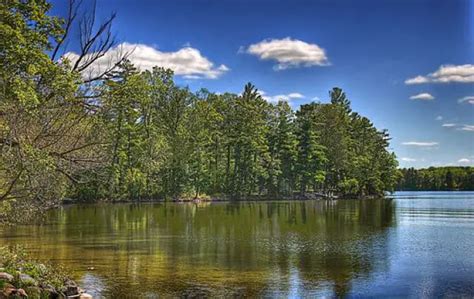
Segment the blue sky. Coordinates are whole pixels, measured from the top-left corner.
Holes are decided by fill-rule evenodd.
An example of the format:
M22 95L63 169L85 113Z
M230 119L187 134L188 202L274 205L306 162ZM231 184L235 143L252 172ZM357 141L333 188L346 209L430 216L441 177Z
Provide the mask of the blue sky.
M446 165L474 165L474 1L421 1L416 0L338 1L229 1L180 0L170 1L106 1L97 0L97 11L100 20L114 12L118 14L113 28L122 49L135 49L131 60L144 69L156 63L173 68L177 74L176 81L195 90L204 87L216 92L240 92L246 82L251 82L263 91L266 100L286 99L294 108L313 100L328 101L328 91L335 86L343 88L352 102L353 109L370 118L379 129L387 128L392 136L391 147L399 158L400 166L420 167ZM54 1L51 14L64 16L66 12L66 1ZM69 51L74 51L75 44L71 41Z

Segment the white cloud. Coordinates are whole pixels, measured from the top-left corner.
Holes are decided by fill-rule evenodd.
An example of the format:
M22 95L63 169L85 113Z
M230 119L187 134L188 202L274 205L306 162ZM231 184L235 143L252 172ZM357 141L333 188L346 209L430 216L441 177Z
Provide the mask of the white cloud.
M474 96L468 96L458 99L458 103L464 103L473 104L474 106Z
M416 77L408 79L405 82L405 84L420 84L429 82L429 81L426 77L420 76L416 76Z
M137 44L123 43L111 49L102 57L95 62L87 71L86 76L93 76L102 72L114 64L123 53L130 53L128 59L137 67L142 70L150 70L155 66L172 69L176 75L182 76L189 79L196 79L201 78L214 79L219 77L230 70L228 67L222 64L217 66L207 58L202 55L198 49L186 46L174 52L165 52L161 51L156 48L143 44ZM78 54L69 52L64 55L73 62L78 59Z
M283 70L289 68L300 67L321 66L330 65L324 49L315 44L307 43L303 41L287 37L283 39L267 39L255 44L251 45L246 49L247 53L258 56L261 60L274 60L279 63L273 67L278 70ZM245 51L241 48L239 52Z
M453 123L445 123L441 125L443 126L441 127L454 127L457 125Z
M467 131L474 132L474 125L463 125L462 127L457 130Z
M288 97L291 98L304 98L304 96L302 94L298 93L292 93L288 94Z
M439 121L443 120L443 117L440 115L436 117L436 120Z
M458 163L465 163L463 164L469 163L472 161L466 158L462 158L458 160Z
M404 142L401 144L410 146L425 147L431 147L439 145L439 143L437 142L424 142L411 141L407 142Z
M415 159L406 157L402 157L401 160L405 162L414 162L417 160Z
M320 101L320 98L317 96L316 96L312 98L312 101Z
M278 103L278 101L286 101L288 102L292 100L293 99L298 99L305 98L305 96L300 93L295 92L287 94L281 94L272 96L265 94L267 93L263 91L259 91L259 93L262 97L264 99L268 102L271 103Z
M415 100L433 100L434 98L431 94L427 93L419 93L421 94L414 95L410 97L410 99Z
M441 65L436 71L425 76L420 75L406 80L404 84L411 84L434 83L448 83L452 82L463 83L474 83L474 64L465 64L463 65Z

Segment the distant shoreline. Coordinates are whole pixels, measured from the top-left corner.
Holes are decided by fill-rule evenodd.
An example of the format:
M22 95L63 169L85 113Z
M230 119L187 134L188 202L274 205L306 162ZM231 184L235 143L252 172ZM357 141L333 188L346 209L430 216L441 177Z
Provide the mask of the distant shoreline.
M395 189L402 191L474 191L474 167L466 166L446 166L442 167L434 167L418 169L412 168L403 168L399 169L401 176Z

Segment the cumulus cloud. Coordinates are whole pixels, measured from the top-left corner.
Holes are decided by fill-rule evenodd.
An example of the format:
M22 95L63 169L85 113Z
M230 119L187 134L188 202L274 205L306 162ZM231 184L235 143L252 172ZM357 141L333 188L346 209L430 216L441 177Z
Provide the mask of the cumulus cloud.
M463 65L441 65L436 71L425 76L419 75L415 77L407 79L404 84L409 84L436 83L448 83L452 82L463 83L474 83L474 64L465 64Z
M116 62L123 53L129 53L128 59L137 67L141 70L150 70L155 66L172 69L176 75L182 76L189 79L196 79L200 78L213 79L217 78L229 71L228 67L222 64L217 66L207 58L201 54L199 50L188 46L186 46L174 52L167 52L161 51L156 48L143 44L137 44L123 43L107 51L104 56L99 59L92 65L88 69L86 76L93 76L104 71ZM64 56L74 63L78 58L78 54L71 52L67 52Z
M458 99L458 103L466 103L474 105L474 96L468 96Z
M472 161L466 158L462 158L458 160L458 163L461 163L466 164L471 162Z
M409 98L412 100L433 100L434 98L435 97L428 93L419 93L421 94L414 95Z
M441 127L454 127L457 125L453 123L445 123L441 125L443 126Z
M414 162L417 160L415 159L406 157L402 157L401 160L405 162Z
M298 67L322 66L329 65L329 62L325 50L316 44L311 44L300 40L288 38L281 39L267 39L255 44L251 44L247 49L240 49L239 52L245 51L244 52L257 56L263 60L274 60L278 62L274 67L275 70L281 70Z
M271 103L277 103L280 101L284 101L289 102L293 99L298 99L305 98L305 96L300 93L296 92L291 93L287 94L282 94L271 96L267 94L267 93L263 91L259 91L259 93L262 97L264 99L268 102Z
M426 147L433 147L439 145L439 143L437 142L423 142L411 141L407 141L409 142L404 142L401 144L409 146Z

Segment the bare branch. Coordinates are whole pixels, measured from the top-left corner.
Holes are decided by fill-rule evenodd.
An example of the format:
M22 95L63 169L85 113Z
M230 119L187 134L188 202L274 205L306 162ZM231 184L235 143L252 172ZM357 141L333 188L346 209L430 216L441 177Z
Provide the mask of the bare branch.
M91 9L83 13L79 19L78 13L82 4L82 0L69 0L68 14L65 20L64 31L62 36L58 39L51 56L51 60L56 60L59 54L64 47L72 28L77 21L79 29L79 42L80 48L76 58L71 61L72 65L72 70L83 73L91 68L91 76L83 83L88 83L104 79L121 63L129 56L129 53L120 53L119 57L113 62L104 70L95 70L95 63L106 55L108 51L112 49L117 44L116 39L112 32L112 24L116 17L116 13L112 13L110 17L96 26L96 12L97 4L95 0Z
M115 63L108 67L103 71L96 75L84 80L84 83L90 83L101 80L106 78L109 79L113 78L112 73L113 71L119 67L119 65L123 63L131 54L131 52L126 52L124 53L120 53L118 58Z
M51 61L55 61L57 55L60 49L63 47L64 43L68 36L71 28L77 16L77 12L82 2L82 0L76 5L75 4L76 0L69 0L68 15L68 16L65 22L64 30L63 35L59 38L51 56Z

